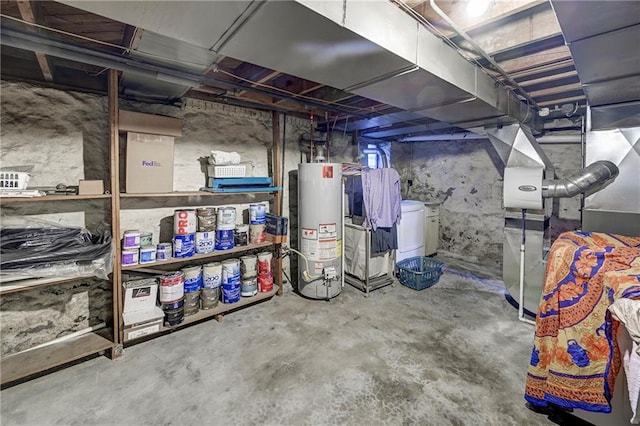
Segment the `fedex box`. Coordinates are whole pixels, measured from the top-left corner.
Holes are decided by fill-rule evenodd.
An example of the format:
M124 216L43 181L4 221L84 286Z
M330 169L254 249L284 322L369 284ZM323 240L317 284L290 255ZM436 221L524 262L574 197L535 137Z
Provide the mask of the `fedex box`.
M173 179L174 137L132 132L127 132L126 159L126 193L160 193L173 191Z

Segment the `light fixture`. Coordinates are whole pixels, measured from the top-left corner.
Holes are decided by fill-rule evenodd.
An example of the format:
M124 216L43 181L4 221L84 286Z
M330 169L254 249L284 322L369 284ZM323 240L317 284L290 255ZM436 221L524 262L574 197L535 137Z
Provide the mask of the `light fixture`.
M483 15L489 8L490 0L468 0L466 10L468 17L473 18L477 18Z

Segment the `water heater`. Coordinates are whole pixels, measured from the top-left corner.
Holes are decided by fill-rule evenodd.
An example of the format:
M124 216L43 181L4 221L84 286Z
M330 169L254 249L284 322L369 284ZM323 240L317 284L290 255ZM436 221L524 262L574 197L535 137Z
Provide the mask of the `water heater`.
M338 295L341 291L342 261L342 224L343 214L342 165L338 163L303 163L298 165L298 236L299 250L303 256L299 256L298 279L298 291L304 296L316 299L329 299Z

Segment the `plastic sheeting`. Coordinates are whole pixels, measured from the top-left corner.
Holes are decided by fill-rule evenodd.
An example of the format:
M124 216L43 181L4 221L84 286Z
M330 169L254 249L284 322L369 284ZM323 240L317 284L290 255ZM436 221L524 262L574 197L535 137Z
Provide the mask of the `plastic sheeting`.
M33 219L20 225L4 226L0 229L0 269L3 278L20 277L56 277L74 275L94 275L103 279L108 279L108 275L113 269L111 235L110 230L106 229L96 235L92 235L88 230L80 227L66 227L53 223Z

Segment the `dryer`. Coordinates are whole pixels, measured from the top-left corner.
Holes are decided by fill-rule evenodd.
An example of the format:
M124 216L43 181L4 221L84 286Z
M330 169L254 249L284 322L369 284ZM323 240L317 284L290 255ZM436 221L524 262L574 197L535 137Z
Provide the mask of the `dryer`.
M424 229L425 223L425 207L424 202L413 200L402 200L401 205L401 218L398 227L398 248L396 252L396 262L412 257L425 255L425 243L424 239L425 235Z

